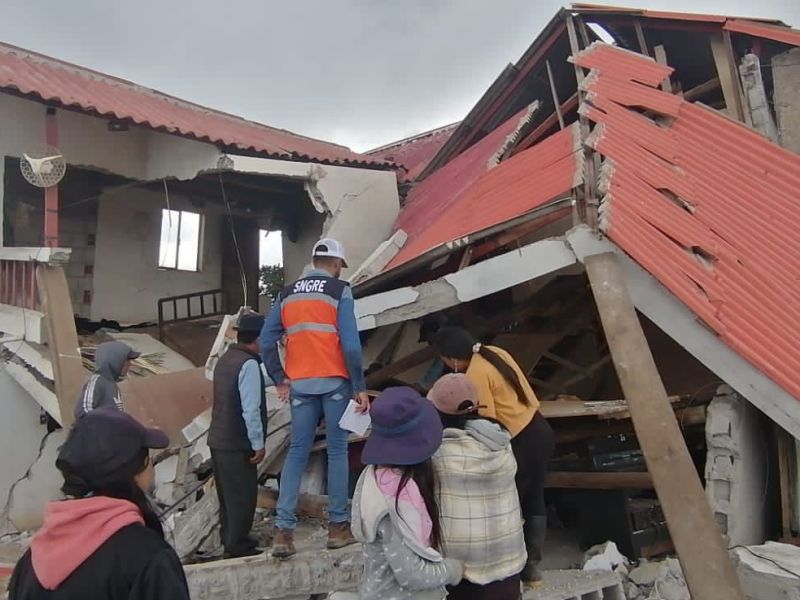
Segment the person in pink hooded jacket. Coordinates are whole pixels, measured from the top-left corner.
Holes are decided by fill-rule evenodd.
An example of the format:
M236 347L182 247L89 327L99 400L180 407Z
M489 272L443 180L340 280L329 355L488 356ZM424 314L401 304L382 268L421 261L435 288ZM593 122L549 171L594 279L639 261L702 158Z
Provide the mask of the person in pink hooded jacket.
M159 430L146 428L130 416L114 408L97 408L77 421L60 451L56 463L64 478L63 490L68 499L47 504L43 527L33 537L30 549L16 565L9 586L9 600L189 600L188 586L178 556L165 540L161 523L145 495L153 487L154 475L148 450L164 448L169 444L166 435Z

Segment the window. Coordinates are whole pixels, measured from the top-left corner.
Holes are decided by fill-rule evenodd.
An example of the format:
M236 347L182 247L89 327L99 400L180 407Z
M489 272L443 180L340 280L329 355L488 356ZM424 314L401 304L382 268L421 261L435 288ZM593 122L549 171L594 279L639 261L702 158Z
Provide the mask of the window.
M159 268L189 271L198 271L202 231L202 215L192 212L163 209L158 264Z

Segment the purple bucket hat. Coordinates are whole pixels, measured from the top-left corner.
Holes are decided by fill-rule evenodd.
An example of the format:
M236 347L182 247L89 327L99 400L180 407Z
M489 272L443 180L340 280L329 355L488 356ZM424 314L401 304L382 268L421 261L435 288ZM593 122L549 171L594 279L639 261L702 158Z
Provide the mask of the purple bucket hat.
M372 429L363 449L362 460L363 464L406 466L420 463L431 457L441 445L443 432L441 420L433 404L409 387L396 387L385 390L373 403L371 409Z

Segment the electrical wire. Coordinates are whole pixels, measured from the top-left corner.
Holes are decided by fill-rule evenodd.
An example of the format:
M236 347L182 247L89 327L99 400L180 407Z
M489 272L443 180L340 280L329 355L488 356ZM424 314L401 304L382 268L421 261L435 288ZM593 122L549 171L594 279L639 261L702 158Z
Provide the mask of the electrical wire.
M244 306L249 306L248 302L247 285L247 279L233 220L232 210L228 199L222 177L222 173L218 172L220 187L223 201L226 207L228 219L230 227L240 271L243 295L243 302Z
M757 558L768 562L772 564L781 570L799 579L800 579L800 573L794 571L784 566L775 560L757 553L750 548L744 545L737 545L732 547L727 550L732 550L743 549L752 555Z

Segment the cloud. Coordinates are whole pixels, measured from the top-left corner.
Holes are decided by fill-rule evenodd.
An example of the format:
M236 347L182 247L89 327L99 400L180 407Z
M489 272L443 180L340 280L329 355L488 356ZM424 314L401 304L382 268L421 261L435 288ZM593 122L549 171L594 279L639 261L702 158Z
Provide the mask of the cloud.
M363 150L462 118L507 63L516 61L562 4L555 0L407 0L387 3L373 0L283 1L240 0L227 4L209 0L141 0L135 3L119 0L75 0L59 3L4 0L0 39L146 85L180 97L272 125ZM764 0L758 4L719 0L613 0L613 4L779 18L800 25L800 3L795 0Z

